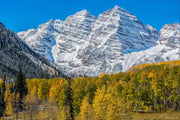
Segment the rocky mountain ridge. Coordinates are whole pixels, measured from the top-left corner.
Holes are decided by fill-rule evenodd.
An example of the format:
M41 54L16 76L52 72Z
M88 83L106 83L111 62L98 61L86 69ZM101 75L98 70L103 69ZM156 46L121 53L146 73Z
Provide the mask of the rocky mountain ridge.
M31 78L36 77L40 78L42 74L50 75L49 76L54 74L56 72L54 68L54 65L52 64L47 60L38 54L36 53L16 35L13 31L6 29L6 28L1 22L0 25L0 77L2 74L7 75L11 78L15 78L18 71L21 66L23 71L26 75L26 77Z
M31 29L23 32L19 32L18 35L25 42L36 52L42 55L51 61L55 62L61 69L64 73L69 74L83 75L92 76L96 76L104 72L107 73L115 73L125 71L134 65L145 63L158 62L165 61L174 60L178 59L178 45L180 28L178 23L171 25L165 25L159 32L150 25L145 25L135 16L131 13L117 6L104 12L97 17L97 18L92 15L86 10L78 12L74 15L69 16L65 21L57 20L51 20L46 23L42 24L36 29ZM170 32L175 29L175 32Z

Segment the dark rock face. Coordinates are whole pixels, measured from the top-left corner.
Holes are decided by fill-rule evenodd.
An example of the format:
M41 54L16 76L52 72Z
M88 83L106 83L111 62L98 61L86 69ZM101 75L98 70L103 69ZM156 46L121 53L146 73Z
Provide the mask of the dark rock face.
M45 59L36 53L27 45L13 32L5 28L5 27L1 22L0 27L0 73L5 74L6 74L11 77L15 77L17 72L18 70L19 72L19 66L22 66L23 71L26 73L26 77L40 77L40 75L45 69L50 68L51 64ZM47 70L45 73L49 74ZM43 67L43 65L45 66L47 67Z

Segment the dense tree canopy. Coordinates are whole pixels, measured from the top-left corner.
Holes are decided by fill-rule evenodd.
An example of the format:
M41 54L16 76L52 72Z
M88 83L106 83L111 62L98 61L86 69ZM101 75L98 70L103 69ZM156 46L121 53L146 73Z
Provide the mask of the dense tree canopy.
M156 64L147 64L135 67L127 72L109 75L103 73L98 77L80 77L75 79L71 79L71 84L69 84L67 80L62 78L42 79L28 79L26 80L28 88L28 94L26 98L28 105L27 109L30 109L32 105L37 105L37 106L33 108L39 108L37 104L45 106L49 104L48 110L54 110L54 112L48 115L56 116L56 119L65 119L73 114L73 119L84 120L94 119L101 120L116 120L123 119L122 114L132 112L161 112L169 110L177 111L180 110L180 61L175 61L173 62L168 62ZM39 112L36 116L41 115L40 116L44 115L44 119L47 119L51 116L47 116L47 112L44 107L44 110ZM12 109L11 105L8 99L4 99L7 101L7 110L11 111ZM7 90L6 94L11 96ZM71 113L66 112L71 110ZM55 110L55 106L57 107Z

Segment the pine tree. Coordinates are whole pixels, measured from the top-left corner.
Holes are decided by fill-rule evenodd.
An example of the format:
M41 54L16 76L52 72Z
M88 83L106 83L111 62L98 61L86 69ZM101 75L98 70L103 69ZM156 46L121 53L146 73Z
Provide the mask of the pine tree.
M22 71L22 69L20 66L20 70L17 75L15 83L15 93L18 94L18 92L20 96L18 97L20 97L19 101L20 102L16 104L19 104L19 108L22 109L22 103L23 95L24 97L27 93L28 92L27 87L25 75Z
M66 118L66 120L74 120L74 116L73 112L74 114L73 110L74 112L73 105L73 101L72 97L73 93L71 86L71 79L68 79L68 85L66 90L65 91L65 97L66 95L65 100L65 107L66 111L65 109L66 116L65 114Z
M6 104L4 100L5 86L5 81L6 77L5 75L3 79L2 90L0 87L0 117L2 117L4 112L5 112Z

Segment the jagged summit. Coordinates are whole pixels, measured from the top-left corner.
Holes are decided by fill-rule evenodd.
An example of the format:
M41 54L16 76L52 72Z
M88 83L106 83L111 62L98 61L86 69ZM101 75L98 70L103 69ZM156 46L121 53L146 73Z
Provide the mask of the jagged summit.
M0 21L0 26L3 25Z
M91 15L90 11L89 13L86 9L84 10L83 10L79 12L78 12L74 15L81 16Z
M33 50L59 65L64 72L64 73L80 75L81 74L85 74L89 76L95 76L100 74L104 72L109 73L115 73L126 70L132 66L144 63L158 62L163 61L169 60L173 60L177 59L176 52L177 47L169 49L165 44L159 44L158 40L162 38L166 41L170 40L171 41L177 41L179 37L179 27L176 27L176 32L172 32L173 26L175 25L166 25L159 33L156 29L149 25L145 25L135 16L131 13L124 9L117 6L106 11L101 14L97 18L92 15L87 10L83 10L72 15L67 17L65 21L62 21L58 19L53 21L51 20L48 22L43 24L35 30L27 31L18 33L19 37L21 37ZM176 23L175 26L179 26ZM172 33L171 35L166 35Z
M53 23L54 21L55 20L51 19L46 23Z
M115 6L115 7L111 9L113 10L122 11L124 12L131 13L126 10L116 5Z
M71 20L73 20L78 21L76 20L82 21L87 19L91 19L92 20L97 18L94 16L89 12L85 9L86 10L83 10L74 14L75 15L71 15L66 18L65 22Z
M117 16L124 15L129 16L133 16L132 13L131 13L128 11L116 5L114 8L110 9L106 10L108 11L103 12L104 15L110 15L111 13L112 17Z
M113 9L119 9L120 7L116 5L115 6Z
M0 27L4 27L5 29L5 25L4 24L0 22Z
M156 29L152 27L152 26L148 24L149 25L145 25L151 30L156 30Z
M49 20L49 21L45 23L38 26L38 29L46 29L54 24L54 20L52 19Z
M162 29L160 31L160 38L159 40L160 44L163 44L167 46L172 48L177 47L178 47L178 46L180 39L180 23L176 23L172 24L168 24L164 25Z

